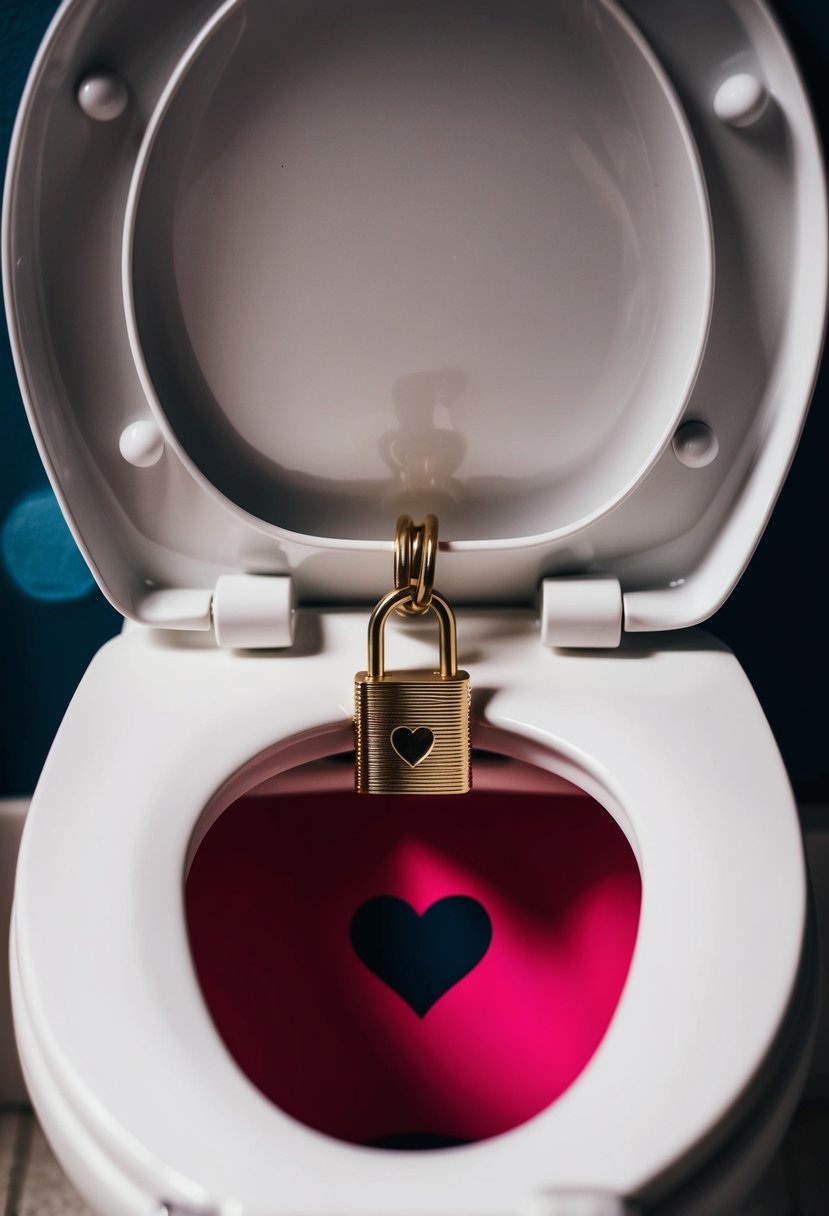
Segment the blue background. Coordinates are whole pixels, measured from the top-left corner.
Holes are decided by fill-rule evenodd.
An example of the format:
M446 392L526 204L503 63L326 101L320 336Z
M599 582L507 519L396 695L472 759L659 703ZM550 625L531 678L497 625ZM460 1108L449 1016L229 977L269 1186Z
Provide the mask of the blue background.
M0 690L0 795L31 793L51 741L75 687L94 652L120 629L121 620L94 586L56 509L25 418L4 326L0 338L0 637L4 638ZM829 584L826 555L829 526L829 364L825 361L807 427L793 468L761 545L737 590L708 627L731 646L753 682L780 745L800 800L829 803ZM0 0L0 137L4 159L18 101L41 36L57 5L49 0ZM777 9L800 59L824 135L829 129L829 9L824 0L780 0Z

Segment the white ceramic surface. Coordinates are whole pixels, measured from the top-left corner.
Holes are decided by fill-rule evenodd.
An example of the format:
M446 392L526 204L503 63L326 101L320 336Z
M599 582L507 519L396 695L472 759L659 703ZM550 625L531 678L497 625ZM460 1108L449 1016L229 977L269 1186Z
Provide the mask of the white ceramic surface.
M340 18L321 3L293 13L319 53L300 80L283 71L285 111L264 76L254 74L192 148L208 152L200 180L215 189L215 216L269 222L250 183L221 167L250 168L291 228L291 243L245 241L247 233L213 218L198 182L172 167L170 185L192 210L165 211L158 182L147 197L178 223L172 248L202 360L223 394L218 414L184 383L175 427L158 462L142 468L123 459L118 440L152 413L131 350L120 273L122 225L149 114L164 113L147 169L152 177L180 117L200 114L190 88L221 98L238 65L257 65L242 9L232 10L214 39L204 39L202 8L176 0L65 1L43 45L22 103L10 155L4 214L4 271L15 356L36 439L70 525L105 593L126 616L185 629L209 627L209 600L221 574L291 574L300 602L372 602L387 588L393 517L412 497L443 516L441 587L453 601L530 604L543 577L600 573L620 581L627 632L681 627L709 616L732 588L762 531L792 456L811 391L822 339L826 297L826 205L819 146L797 68L762 0L627 4L678 91L701 155L711 207L718 275L709 338L684 418L711 427L718 456L701 468L679 461L670 442L624 501L591 522L577 516L609 504L627 474L638 478L679 400L669 359L662 407L649 389L615 439L594 391L604 365L630 378L644 350L639 333L629 364L605 301L623 302L637 258L650 276L686 266L685 253L648 228L649 208L676 235L705 237L701 227L672 220L687 213L688 199L663 200L694 168L670 94L640 37L601 3L476 8L469 47L459 41L453 5L431 10L457 53L459 109L441 107L455 87L441 40L429 49L424 17L413 16L410 52L404 7L348 9L366 42L344 33L339 59L324 31ZM326 424L328 401L282 428L279 412L291 394L261 410L251 385L272 401L264 369L280 344L253 343L250 366L243 359L247 330L220 330L232 299L267 337L272 304L306 353L322 331L306 302L318 303L333 350L340 338L327 309L348 299L347 249L352 246L378 275L400 264L446 289L420 292L422 332L400 331L414 363L389 370L367 439L340 414ZM418 104L438 146L463 151L471 178L485 186L469 211L468 241L505 259L499 281L452 278L451 249L437 240L442 212L413 169L433 164L425 135L405 149L380 137L417 129ZM551 367L535 319L560 315L549 297L526 315L515 301L522 282L537 295L554 252L568 270L559 291L612 347L556 344L562 382L583 371L591 410L581 415L582 394L561 405L555 449L545 439L552 417L531 404ZM413 360L421 338L437 359L435 316L462 336L469 318L445 312L454 297L503 324L510 340L497 351L475 348L490 370L477 388L449 373L455 365ZM229 469L245 470L236 498L253 495L265 518L254 518L209 487L190 457L205 458L201 409L224 429ZM738 69L756 76L775 101L754 127L734 128L716 114L714 94ZM383 334L396 316L411 322L411 292L360 299L343 323L364 366L371 317ZM76 101L78 83L102 66L127 85L128 103L119 117L97 122ZM349 205L343 244L317 221L345 222L333 192L372 211L365 179L374 183L391 217L369 232ZM538 123L551 98L574 104L552 124L554 149L569 173L552 188ZM526 29L563 29L570 19L584 67L581 92L568 59L542 38L528 46ZM266 118L304 157L255 162L256 122ZM487 396L480 432L462 402L495 386L503 364L518 388L505 407ZM326 159L322 135L344 130L362 154L352 175L337 144ZM552 240L551 201L564 199L575 251ZM374 98L365 123L377 136L378 166L348 116ZM375 460L378 436L388 460L371 493L358 460ZM417 240L420 223L446 261L443 279ZM298 278L292 259L325 269L327 289ZM434 63L435 87L411 85L410 63ZM693 343L669 308L665 317L689 365ZM466 174L438 157L442 171L468 202ZM169 360L165 332L143 318L141 330ZM604 149L605 195L584 149ZM303 175L318 185L329 169L336 186L303 196ZM251 4L267 33L281 8ZM400 91L382 89L387 61L399 67ZM273 274L282 255L291 299L277 292ZM458 240L465 228L450 196L444 211ZM309 382L328 375L323 357L308 357ZM580 24L585 11L601 19L605 42ZM272 523L281 502L303 534ZM598 274L594 250L604 250L619 274ZM351 354L339 362L341 383L353 385ZM149 246L148 285L164 270ZM562 58L560 80L543 79L543 67ZM245 449L246 435L267 447L267 459ZM480 84L481 115L462 82ZM365 57L388 34L390 56ZM490 203L511 199L510 225ZM505 34L499 42L483 28L490 16ZM514 42L528 62L525 76L511 55ZM656 180L645 158L671 170ZM172 293L153 302L168 316ZM239 268L225 255L248 250ZM182 72L181 106L171 79ZM171 416L178 399L160 394ZM410 244L426 254L408 263ZM216 266L228 272L225 297ZM391 235L387 258L376 250Z
M642 918L628 980L605 1039L581 1076L557 1102L513 1132L448 1152L383 1152L345 1144L301 1126L266 1100L232 1062L205 1007L190 960L181 888L188 857L208 819L270 773L349 747L354 654L365 643L364 613L308 614L305 653L240 657L214 647L177 645L155 631L135 630L111 642L92 662L56 739L27 819L18 872L13 933L16 1013L27 1077L55 1146L84 1194L110 1216L139 1216L164 1197L187 1212L279 1216L521 1216L542 1192L589 1187L622 1196L677 1183L715 1149L739 1098L763 1071L794 994L805 930L806 880L799 824L784 769L758 702L733 656L705 636L677 638L655 654L641 641L604 657L541 652L531 613L460 614L461 661L475 668L477 688L489 690L477 723L477 745L506 752L578 783L617 819L635 851L643 879ZM394 662L417 668L433 650L432 633L394 625Z
M708 205L693 139L671 85L638 31L612 0L362 5L340 15L317 3L290 10L263 0L231 0L218 10L175 69L148 127L136 165L125 225L125 297L134 352L149 398L172 441L211 486L258 519L300 534L383 539L390 510L438 511L447 533L481 540L572 530L608 510L644 476L676 426L695 379L707 336L713 293L713 257Z
M13 140L4 210L4 271L15 356L36 438L64 509L102 587L128 616L207 631L213 592L223 575L291 574L301 601L368 602L388 586L391 525L400 505L438 506L445 521L440 586L453 600L529 604L542 578L603 573L616 629L620 597L627 631L672 628L705 618L733 587L767 519L798 439L821 347L826 297L826 202L818 143L800 79L781 34L761 0L628 1L673 85L620 11L607 4L348 8L355 27L333 31L343 9L228 4L207 30L203 8L180 0L66 0L32 71ZM169 1200L185 1211L238 1216L380 1216L393 1192L399 1216L526 1213L544 1191L583 1186L622 1195L675 1182L713 1148L777 1044L801 962L806 890L799 831L783 767L755 697L731 656L690 639L604 657L543 653L531 614L465 617L461 634L481 690L479 738L575 779L619 817L643 869L642 923L627 988L601 1048L567 1096L515 1133L450 1154L378 1155L320 1138L267 1104L231 1063L201 1002L187 951L180 886L188 849L207 805L259 756L265 767L341 745L348 739L352 675L364 645L364 616L303 611L294 650L252 658L136 630L99 654L61 728L30 813L18 873L14 931L17 1023L28 1081L69 1172L101 1212L145 1216ZM718 261L709 339L683 414L696 365L669 267L694 271L678 238L707 242L702 216L694 155L671 89L675 85L702 156ZM762 123L736 128L717 114L717 89L742 70L775 99ZM488 373L468 384L435 344L448 328L467 339L468 312L447 307L451 292L489 326L470 348ZM385 359L396 316L409 365L384 369L381 406L352 406L377 330ZM709 427L718 453L704 466L678 460L669 433L681 419ZM273 33L279 11L304 52L271 81L256 30ZM164 448L129 429L153 414L133 357L137 337L159 391ZM571 316L543 293L553 255L560 256L567 303L595 340L560 341ZM127 87L105 115L78 103L77 84L94 71ZM498 247L497 275L453 278L452 247L463 238L476 254ZM573 391L552 416L532 406L551 377L543 322L554 329L555 375ZM461 193L439 208L427 185L436 131L448 156L438 167ZM139 252L137 331L123 309L122 233L129 261ZM203 477L217 421L228 458L220 494ZM624 404L615 420L601 409L602 375L618 372ZM550 139L567 179L559 182L542 153L551 98L561 103ZM573 243L558 247L548 200L562 199ZM659 309L636 296L635 264L664 292ZM292 338L291 351L263 345L273 313ZM386 295L348 290L368 261ZM312 400L320 386L346 386L347 410ZM290 229L288 243L261 241L273 214ZM383 451L387 480L367 493L370 463ZM401 259L420 295L391 290ZM565 32L582 72L541 31ZM323 331L340 355L333 373L315 343ZM339 131L360 154L357 171L345 164ZM415 633L400 645L416 664L425 645ZM689 298L701 334L707 319L700 292ZM474 390L483 427L461 409ZM456 113L457 80L476 86ZM443 33L431 46L424 20L431 13ZM261 122L292 152L269 147ZM629 395L645 362L642 401ZM279 410L260 405L279 383ZM369 435L347 430L354 409ZM293 256L327 279L298 273ZM192 153L177 164L186 129ZM567 438L552 452L553 423Z

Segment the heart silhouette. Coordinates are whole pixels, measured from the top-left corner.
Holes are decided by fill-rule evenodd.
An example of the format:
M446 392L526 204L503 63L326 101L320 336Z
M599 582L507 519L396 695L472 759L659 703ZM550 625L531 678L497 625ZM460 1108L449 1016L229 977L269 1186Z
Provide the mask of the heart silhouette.
M414 730L406 726L396 727L392 733L390 739L393 749L410 767L414 767L427 757L434 745L435 740L433 732L428 727L419 727Z
M492 939L492 925L488 913L480 902L470 896L454 895L436 901L421 916L405 901L395 896L379 896L368 900L358 908L352 919L350 931L351 941L357 956L378 978L405 1000L421 1019L439 999L473 969L485 955Z

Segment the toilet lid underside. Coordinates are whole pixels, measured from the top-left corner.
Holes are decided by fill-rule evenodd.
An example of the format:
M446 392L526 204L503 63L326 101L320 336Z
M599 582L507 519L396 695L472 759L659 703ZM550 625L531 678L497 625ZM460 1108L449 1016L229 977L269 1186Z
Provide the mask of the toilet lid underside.
M301 600L356 602L383 591L394 504L369 495L366 517L357 527L350 495L337 479L350 443L392 480L427 448L425 469L445 473L449 492L467 475L456 465L463 441L487 509L478 511L475 496L439 506L445 549L443 591L468 602L528 602L540 577L591 569L597 564L622 582L627 597L625 621L629 631L685 625L709 614L732 586L764 521L787 467L801 423L821 340L825 298L825 209L819 155L802 85L777 30L760 0L742 6L738 14L721 0L706 0L690 17L682 6L655 6L628 0L645 36L620 34L628 17L598 0L589 7L565 0L535 7L547 17L557 14L589 23L599 13L604 23L577 62L584 67L582 94L563 85L573 70L562 41L530 38L533 56L551 46L563 69L536 73L578 115L572 149L565 134L553 157L554 170L571 152L581 157L574 176L594 182L594 208L572 207L573 223L549 224L568 239L537 238L528 250L519 243L520 259L536 274L536 249L570 258L576 247L569 238L575 223L599 286L552 328L559 339L574 317L583 331L599 304L609 308L610 330L588 345L578 370L587 381L611 348L623 352L621 364L610 360L611 399L625 377L619 375L632 348L617 323L627 312L611 291L589 216L608 205L628 240L620 238L616 253L640 251L650 266L666 272L644 276L652 286L657 278L680 307L705 260L707 218L697 206L696 223L678 223L678 207L701 189L677 174L683 168L698 178L692 142L687 142L686 122L698 133L712 204L717 249L717 305L699 377L688 402L689 417L711 421L719 441L720 456L706 470L679 465L667 440L681 410L682 390L655 394L651 447L664 450L650 474L613 512L582 529L572 545L569 529L610 503L599 465L626 459L637 436L649 432L635 404L621 445L594 423L606 417L595 400L588 410L571 376L565 385L565 409L561 418L540 411L541 429L552 426L552 443L525 424L534 399L518 389L497 391L491 411L469 408L477 388L456 375L461 360L450 353L401 358L393 376L385 375L381 414L368 442L364 433L340 444L337 425L306 433L303 395L291 399L301 403L293 437L283 435L268 376L270 307L263 308L256 321L267 333L247 360L241 339L251 331L241 326L233 359L220 360L219 373L240 372L230 391L220 395L229 411L244 397L251 409L238 437L230 436L242 470L240 493L249 493L251 467L242 457L258 434L271 444L270 458L287 476L282 497L293 510L300 501L297 485L310 476L336 490L327 519L314 512L283 522L300 532L253 519L251 501L240 514L229 494L214 494L177 458L172 434L157 466L135 469L120 457L119 439L136 420L148 421L150 405L131 360L118 260L121 233L117 231L148 115L153 112L205 13L183 3L147 0L138 19L131 0L99 6L94 22L80 0L65 3L32 77L10 161L5 254L11 319L20 371L37 437L77 538L83 544L103 587L123 613L148 622L196 619L207 629L209 598L218 576L236 567L264 573L292 571ZM738 133L724 126L711 110L710 91L724 64L744 63L767 83L784 119L764 132ZM122 70L137 103L118 122L93 124L75 102L76 86L92 64ZM201 235L180 215L178 254L192 255L184 268L190 304L218 309L224 322L232 301L220 289L227 277L200 253ZM654 88L654 104L635 105L623 155L607 168L578 137L585 118L612 131L629 102L619 96L633 79ZM230 137L231 160L240 150L232 140L252 136L248 122L207 124L205 169L209 177L228 149L221 142ZM545 368L552 349L556 375L586 348L564 339L554 347L535 337L540 358L519 360L522 375ZM671 309L671 329L687 359L677 361L661 346L667 368L677 369L682 361L693 379L692 333L701 334L705 307L696 308L697 325L684 324ZM495 351L513 359L533 327L512 328L520 309L508 307L507 342L484 341L486 359ZM556 465L558 516L549 502L538 505L537 462L549 457ZM205 399L200 394L162 393L167 410L188 409L191 426L198 426ZM613 28L633 57L621 75L603 70ZM293 158L273 162L280 204L299 186ZM527 489L537 509L523 511L523 521L504 509L504 491ZM523 149L531 127L518 121L505 132L506 164ZM551 298L569 302L579 274L546 276ZM647 257L655 231L648 216L664 206L669 229L658 256ZM488 127L481 137L467 141L486 180L494 167L487 157ZM555 194L528 176L530 218ZM564 483L578 488L586 481L592 502L564 509ZM498 292L467 290L464 299L484 308L502 307ZM256 62L257 39L242 36L236 69ZM182 83L212 85L198 52ZM680 257L692 230L699 240L687 267L668 266L664 258ZM201 332L200 347L206 361L217 360L222 343ZM592 451L594 476L580 477L576 446ZM218 171L219 187L243 189L247 175ZM174 97L157 133L170 135L180 114ZM149 178L164 179L167 162L149 149ZM169 247L154 251L151 270L159 276L171 261ZM415 157L408 163L413 189L403 193L407 205L422 184ZM308 305L300 287L283 300L284 311ZM225 33L232 41L234 15L204 52L219 51ZM368 304L384 323L390 311L377 304L380 293L368 290ZM451 93L453 64L442 59L441 88ZM167 325L148 328L170 357ZM510 38L495 39L496 62L510 57ZM619 106L598 104L613 79ZM330 300L324 289L309 309L313 319ZM144 294L144 311L157 321L153 289ZM667 124L646 137L645 126L661 113ZM514 233L526 224L506 224L506 262ZM461 6L485 22L491 6ZM219 217L222 207L198 209L202 222ZM492 105L496 118L510 111L510 79L504 105ZM301 194L301 218L320 192ZM380 126L388 117L385 105L369 107ZM534 124L537 146L544 150L544 122ZM261 267L252 239L245 264ZM406 5L389 5L383 20L394 20ZM250 3L259 16L284 8ZM432 104L432 92L414 90L415 99ZM448 156L445 168L456 171L463 158ZM393 281L385 285L395 307L400 305ZM664 135L668 153L664 164L656 164ZM349 354L334 361L345 379ZM200 292L200 273L210 277L211 291ZM683 92L679 107L666 71ZM315 376L327 359L308 358ZM193 591L201 609L176 592ZM161 611L156 595L174 592ZM334 122L344 117L344 106L333 105ZM653 44L665 69L649 53L646 38ZM497 230L498 207L485 211ZM264 88L271 78L260 72L254 83ZM248 307L250 295L240 288L235 295ZM636 477L618 477L617 492ZM471 307L456 310L465 326ZM522 13L525 6L501 6L502 11ZM258 496L271 510L275 501L269 494ZM78 291L78 283L94 283L96 290ZM290 378L304 388L300 367ZM372 58L373 71L385 64L382 56ZM630 148L636 149L635 171L630 171ZM497 561L488 562L488 548L497 548ZM381 181L394 190L395 173ZM459 173L461 188L468 189L468 176ZM407 343L416 327L404 324ZM669 185L680 197L668 203ZM436 5L441 21L453 18ZM623 146L609 135L608 148Z
M431 4L355 5L345 13L311 5L301 18L262 0L225 0L174 69L144 136L127 203L123 255L124 298L132 353L151 408L192 473L252 518L299 535L386 539L380 519L395 509L439 512L447 536L480 541L573 530L629 493L662 451L681 414L702 360L713 301L713 251L708 200L693 136L668 78L638 29L613 0Z
M147 1189L207 1202L238 1196L249 1213L382 1213L393 1192L397 1212L475 1212L501 1216L544 1188L592 1185L630 1194L681 1159L725 1116L767 1056L793 991L803 938L805 886L800 836L785 774L758 704L735 659L716 648L592 659L539 654L530 616L512 631L508 658L482 658L476 665L478 686L493 689L479 726L479 741L562 773L598 798L628 833L644 876L640 931L627 984L606 1037L583 1074L557 1103L512 1133L447 1153L405 1155L353 1147L309 1131L269 1104L244 1078L228 1055L206 1011L190 961L182 908L182 876L195 825L227 778L264 752L271 770L347 746L351 658L364 632L360 614L319 617L325 654L280 658L277 682L272 659L237 659L218 651L168 650L140 634L121 637L96 658L61 729L33 805L21 856L15 911L21 997L32 1034L66 1100L103 1150ZM485 651L493 617L464 619L464 641ZM417 663L423 642L401 637L401 650Z

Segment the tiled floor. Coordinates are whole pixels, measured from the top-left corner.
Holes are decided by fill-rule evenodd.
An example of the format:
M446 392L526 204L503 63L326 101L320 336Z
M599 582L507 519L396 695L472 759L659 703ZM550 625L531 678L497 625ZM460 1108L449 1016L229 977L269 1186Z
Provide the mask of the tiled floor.
M779 1152L753 1196L736 1216L829 1216L829 1104L820 1103L802 1106ZM93 1216L62 1173L34 1116L27 1110L8 1110L0 1113L0 1216Z
M10 1111L0 1114L0 1200L3 1204L2 1216L93 1216L66 1179L33 1115L27 1111Z

